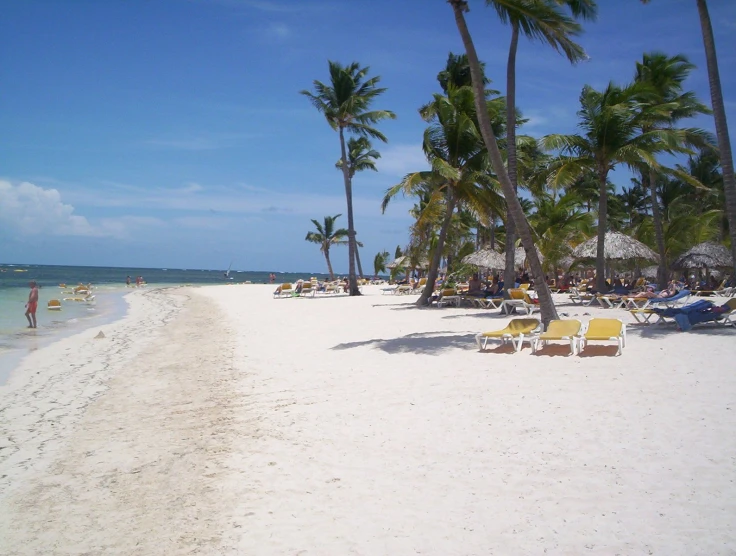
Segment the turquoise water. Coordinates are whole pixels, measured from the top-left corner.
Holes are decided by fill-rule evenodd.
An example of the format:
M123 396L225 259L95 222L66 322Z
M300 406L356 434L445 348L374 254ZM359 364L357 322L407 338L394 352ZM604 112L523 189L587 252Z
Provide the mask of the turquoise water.
M0 385L4 383L12 369L25 354L64 337L120 318L125 315L127 305L122 296L131 291L126 285L126 276L130 276L133 285L137 276L142 276L148 288L190 284L195 285L237 283L243 282L264 283L269 282L269 272L231 271L226 278L224 271L181 269L130 268L0 264ZM40 285L37 315L38 329L27 329L28 323L24 315L28 297L30 280L34 280ZM95 299L93 304L63 300L65 298L80 297L62 291L68 291L79 283L92 284ZM324 280L325 274L308 273L276 273L276 282L293 282L300 278L317 277ZM47 304L50 299L59 299L63 305L61 311L48 311ZM68 288L61 289L58 284L68 284Z

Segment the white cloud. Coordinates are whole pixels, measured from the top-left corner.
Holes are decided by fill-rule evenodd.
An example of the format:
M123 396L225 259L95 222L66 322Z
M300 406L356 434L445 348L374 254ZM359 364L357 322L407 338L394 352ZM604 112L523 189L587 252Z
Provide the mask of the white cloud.
M280 23L274 23L269 26L267 30L268 34L273 37L279 39L286 39L291 35L291 31L287 25Z
M101 235L90 224L85 217L75 215L73 206L62 202L60 192L55 189L45 189L28 182L23 182L16 184L6 181L0 181L0 226L5 229L16 232L22 235L34 235L49 234L71 236L90 236Z
M376 164L379 172L390 174L402 177L409 173L429 169L429 165L420 144L410 145L405 144L403 145L391 145L381 151L381 157Z

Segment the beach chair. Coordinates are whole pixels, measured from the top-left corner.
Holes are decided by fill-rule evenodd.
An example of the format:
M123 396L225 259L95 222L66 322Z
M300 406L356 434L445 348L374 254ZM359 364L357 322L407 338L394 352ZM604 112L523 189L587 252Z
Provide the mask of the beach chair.
M611 294L600 294L595 296L595 300L604 308L616 308L625 306L625 302L622 296Z
M61 301L57 299L50 299L47 304L47 308L48 310L59 311L62 309Z
M580 321L573 319L567 320L551 320L546 331L533 337L531 341L532 353L535 353L539 347L540 341L544 346L550 341L555 340L559 341L563 340L569 342L571 355L576 354L576 349L577 337L582 326Z
M291 297L293 292L293 287L291 283L283 283L277 287L273 294L274 298Z
M697 297L714 296L718 296L723 295L724 291L726 291L726 286L727 280L725 279L713 290L696 290L692 292L693 296Z
M490 339L500 340L502 345L510 342L514 347L515 352L520 351L525 338L529 341L533 332L540 328L541 324L539 320L531 318L521 318L517 319L512 319L506 327L500 330L486 332L476 335L476 340L479 350L485 350L487 343ZM517 342L513 342L516 338Z
M670 320L676 322L679 328L684 331L690 330L694 325L711 322L725 326L732 326L736 325L732 317L736 314L736 299L731 299L724 304L718 307L709 300L700 300L683 307L674 307L658 309L651 309L661 319L657 322L666 322Z
M459 296L454 288L446 288L441 291L437 300L436 304L438 308L444 307L446 305L454 305L457 307L459 307L461 300L461 296Z
M299 293L299 297L315 297L316 289L311 282L305 282L302 286L301 290Z
M510 299L505 300L500 304L501 313L506 314L510 314L515 309L519 309L523 311L528 315L531 315L533 311L539 309L539 305L533 302L526 290L518 288L508 290Z
M590 320L586 329L578 338L578 342L579 348L578 353L582 353L587 343L591 341L613 341L617 343L618 347L617 356L621 354L626 342L626 326L621 320L617 319L594 318Z
M570 300L573 304L578 304L582 305L587 306L591 305L596 299L595 295L582 292L576 287L570 287L568 292Z
M421 292L426 285L427 281L427 277L424 277L419 279L419 280L415 285L412 290L412 293L421 293Z

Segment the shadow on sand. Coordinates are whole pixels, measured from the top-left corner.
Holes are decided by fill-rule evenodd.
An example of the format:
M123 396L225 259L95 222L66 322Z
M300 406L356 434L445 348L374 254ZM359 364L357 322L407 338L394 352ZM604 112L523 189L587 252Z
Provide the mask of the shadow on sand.
M372 347L391 354L400 353L408 353L437 355L445 351L457 349L470 350L476 350L475 334L459 334L446 331L439 332L413 333L399 338L387 339L373 339L365 341L338 344L330 349L337 350L343 350L361 347Z

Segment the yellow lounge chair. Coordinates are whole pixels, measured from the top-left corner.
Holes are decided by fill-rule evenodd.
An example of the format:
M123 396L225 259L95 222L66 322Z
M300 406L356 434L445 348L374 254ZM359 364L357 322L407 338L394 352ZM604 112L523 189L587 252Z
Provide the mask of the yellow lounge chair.
M299 294L302 297L315 297L316 289L311 282L304 282L300 291Z
M284 283L277 287L274 293L274 298L291 297L293 292L293 288L291 283Z
M501 313L506 314L510 314L513 309L522 309L527 315L531 315L534 310L539 310L539 305L534 303L528 294L526 290L519 288L514 288L507 290L510 298L503 301L500 306Z
M553 340L564 340L569 342L570 346L570 354L574 355L576 352L577 335L579 334L581 327L581 322L574 319L568 320L551 320L546 331L536 336L532 340L532 354L538 350L540 342L544 345L547 345L547 342Z
M443 307L451 304L459 307L461 299L457 292L454 288L444 288L441 292L437 301L437 308Z
M626 326L621 320L615 319L595 318L590 320L586 330L578 339L579 345L579 349L578 353L581 353L588 341L613 341L617 343L618 347L617 355L621 354L626 341Z
M520 351L523 342L526 336L528 339L530 335L541 326L539 320L530 318L521 318L517 319L512 319L506 327L500 330L486 332L476 335L476 340L479 350L484 350L489 339L499 339L503 345L510 341L516 352ZM514 339L518 339L518 343L514 343Z
M62 308L61 301L57 299L52 299L48 301L47 306L48 310L60 311Z

